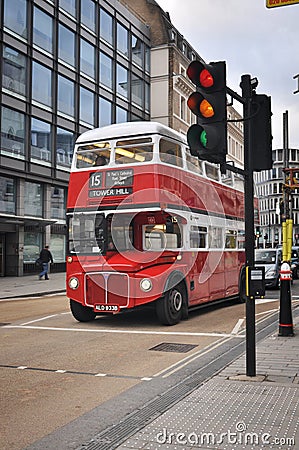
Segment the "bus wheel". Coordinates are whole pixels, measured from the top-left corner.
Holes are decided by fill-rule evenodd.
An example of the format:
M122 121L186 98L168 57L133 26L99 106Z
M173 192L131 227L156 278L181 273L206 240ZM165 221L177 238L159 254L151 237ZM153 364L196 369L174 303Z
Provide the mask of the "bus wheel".
M165 325L175 325L180 321L182 317L183 307L185 299L184 297L185 295L184 288L179 284L166 292L164 296L159 299L156 304L156 310L158 318L161 323Z
M94 320L96 316L96 313L89 307L87 307L71 299L70 300L70 308L73 315L76 320L80 322L86 322Z

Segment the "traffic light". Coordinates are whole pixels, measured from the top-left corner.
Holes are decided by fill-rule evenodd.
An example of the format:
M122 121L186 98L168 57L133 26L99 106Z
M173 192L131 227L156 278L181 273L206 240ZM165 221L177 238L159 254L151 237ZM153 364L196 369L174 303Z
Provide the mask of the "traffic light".
M187 133L187 138L190 148L191 154L205 160L216 163L222 163L226 161L227 145L226 86L226 66L225 62L212 62L208 64L195 60L189 64L187 71L188 78L196 85L197 90L190 95L187 103L189 108L197 117L197 124L192 124Z
M261 236L260 226L259 228L259 226L256 227L256 231L255 235L258 240Z
M251 123L252 153L252 170L257 171L267 170L271 169L273 164L272 157L272 144L271 121L271 97L263 94L254 94L252 97L252 118Z

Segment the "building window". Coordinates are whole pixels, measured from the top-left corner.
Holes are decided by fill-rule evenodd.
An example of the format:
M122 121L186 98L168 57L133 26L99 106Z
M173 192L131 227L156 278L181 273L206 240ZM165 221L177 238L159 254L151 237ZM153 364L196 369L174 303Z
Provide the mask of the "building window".
M120 95L126 98L128 98L128 93L129 89L128 82L128 70L126 69L122 66L118 64L117 65L116 83L117 93Z
M74 96L75 87L74 82L64 77L59 75L58 78L58 112L62 113L74 118L75 103Z
M101 127L112 124L112 106L111 102L101 97L99 99L99 122L98 126Z
M74 67L75 65L75 35L72 31L60 24L59 26L58 41L58 55L59 59L60 59L66 63L69 64Z
M95 3L91 0L81 0L81 23L94 32L95 32Z
M33 30L33 43L43 49L52 54L53 39L52 32L53 26L53 21L51 17L36 7L34 7Z
M23 262L26 263L34 263L38 257L41 249L42 247L42 233L33 232L25 231L24 234L24 243Z
M133 102L139 106L142 107L144 103L143 98L144 100L143 91L143 80L136 76L137 75L132 75L132 102Z
M146 111L149 111L150 109L150 85L147 83L145 83L145 107Z
M112 89L113 78L112 65L112 59L104 53L100 53L100 83L110 89Z
M149 73L150 71L150 49L146 44L145 46L145 71Z
M76 17L76 0L59 0L59 6L66 11L66 12L74 17Z
M118 23L117 24L117 50L123 54L123 55L128 56L128 31L125 27Z
M1 116L1 154L17 157L24 159L25 149L25 116L21 113L15 111L6 107L2 107Z
M61 128L57 128L56 141L56 159L58 168L60 166L70 168L72 160L73 151L75 139L75 135L71 132Z
M87 124L94 125L94 94L90 91L82 87L80 87L80 121L87 123Z
M122 123L127 122L128 115L126 110L122 108L117 106L116 109L116 123Z
M51 189L51 218L56 219L65 219L65 211L66 213L65 207L66 203L65 190L56 186L52 186Z
M182 95L181 98L180 111L181 119L185 121L186 121L186 100Z
M27 0L4 0L4 26L8 28L17 34L26 39L27 37Z
M142 68L143 67L144 57L143 52L144 46L143 48L143 43L140 39L133 35L132 36L131 44L132 50L132 62L136 63L138 66Z
M83 39L81 39L80 44L80 71L86 75L93 78L95 77L95 51L93 46Z
M66 244L66 236L61 234L52 234L50 238L50 249L55 263L61 263L65 262L66 252L65 254Z
M24 211L26 212L26 216L42 217L43 213L43 198L42 185L37 183L25 182L24 189Z
M3 64L2 83L2 87L12 92L20 94L24 96L26 95L27 64L26 57L18 51L4 45L3 52Z
M31 123L31 160L41 162L46 165L49 165L51 161L51 129L50 124L34 118L32 118Z
M100 37L110 44L112 45L113 43L113 17L104 10L102 8L100 11Z
M0 210L1 212L10 214L15 214L16 206L16 196L15 183L13 179L5 177L0 176Z
M51 70L41 65L36 62L32 62L32 99L41 104L48 107L52 107L52 85L51 81L52 77L51 74Z

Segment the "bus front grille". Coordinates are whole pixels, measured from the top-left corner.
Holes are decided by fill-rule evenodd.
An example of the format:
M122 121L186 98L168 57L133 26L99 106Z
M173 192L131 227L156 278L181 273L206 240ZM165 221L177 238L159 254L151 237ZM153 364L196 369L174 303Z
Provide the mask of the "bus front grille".
M128 306L129 300L129 278L126 274L114 272L94 272L85 274L85 301L86 305L91 306L98 304L119 305L120 307L124 307Z

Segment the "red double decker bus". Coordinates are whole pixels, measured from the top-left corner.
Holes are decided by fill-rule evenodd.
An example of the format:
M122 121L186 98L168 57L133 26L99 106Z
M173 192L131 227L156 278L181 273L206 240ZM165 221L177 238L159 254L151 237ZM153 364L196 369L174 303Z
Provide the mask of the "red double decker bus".
M67 211L68 223L67 291L73 316L79 321L90 321L100 314L115 313L149 303L154 305L160 322L170 326L188 317L188 310L200 304L238 296L243 282L243 269L245 260L244 243L244 196L242 190L224 183L221 179L218 166L200 161L191 155L187 142L181 134L159 123L147 122L132 122L108 126L83 133L76 142L69 184Z

